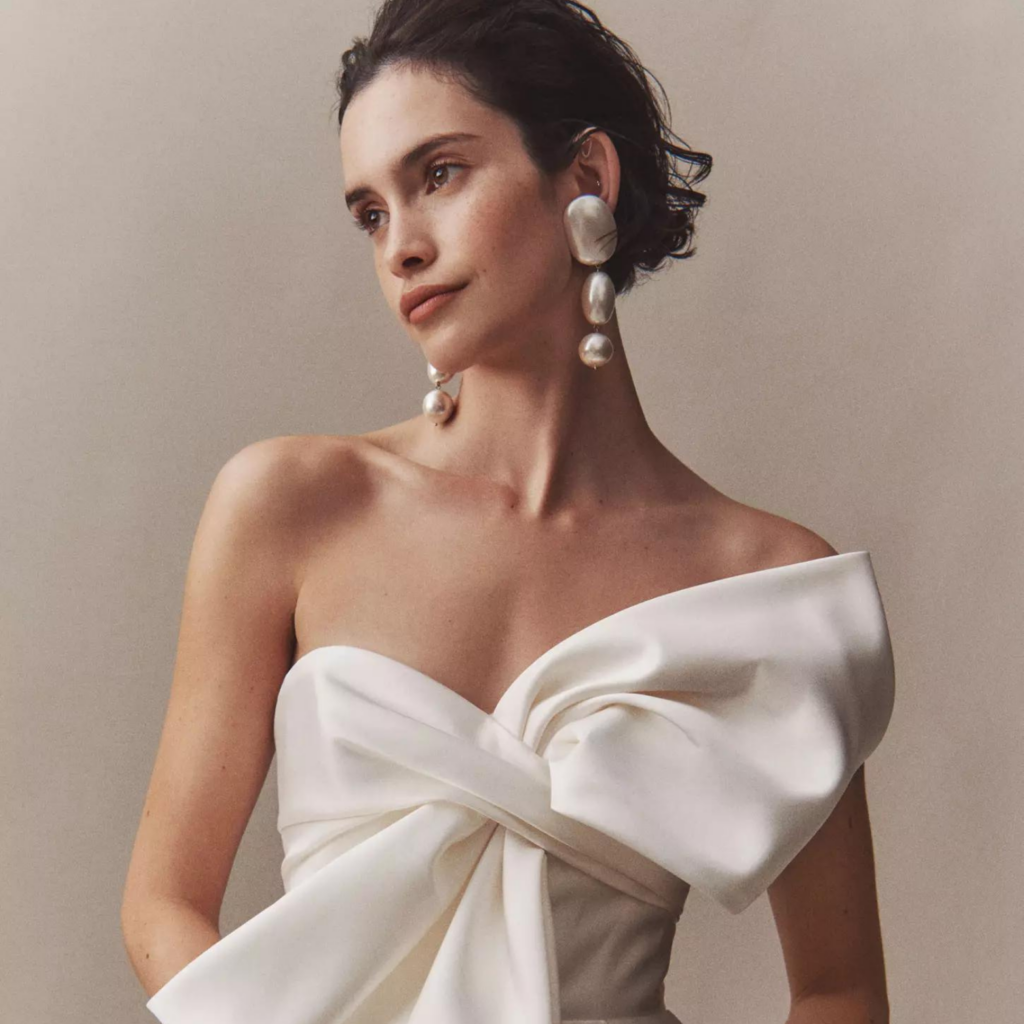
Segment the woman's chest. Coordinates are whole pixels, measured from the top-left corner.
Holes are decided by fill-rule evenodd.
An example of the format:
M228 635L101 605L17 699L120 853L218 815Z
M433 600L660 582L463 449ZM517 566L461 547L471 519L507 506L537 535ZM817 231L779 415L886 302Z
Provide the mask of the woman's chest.
M598 516L565 526L526 524L480 509L436 511L386 505L325 531L306 559L295 615L297 658L318 646L348 645L376 652L423 672L489 713L515 678L553 646L592 623L643 600L743 570L734 565L734 546L722 542L720 527L689 510L658 509Z

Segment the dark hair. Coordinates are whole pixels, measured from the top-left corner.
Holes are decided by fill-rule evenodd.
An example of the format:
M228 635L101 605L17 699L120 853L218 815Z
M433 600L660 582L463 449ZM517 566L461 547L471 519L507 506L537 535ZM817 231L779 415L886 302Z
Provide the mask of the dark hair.
M585 138L579 132L591 126L604 131L615 141L623 173L615 213L619 247L602 269L612 278L618 295L629 291L636 282L638 269L653 273L669 259L685 259L693 254L694 218L707 197L691 188L711 173L711 155L690 150L671 129L646 77L656 82L669 112L671 108L661 83L644 68L629 45L607 30L591 9L573 0L385 0L376 12L370 38L357 37L342 56L336 79L339 131L349 102L383 70L393 66L423 67L466 88L477 100L505 113L517 124L526 149L536 166L550 176L568 167ZM692 166L683 174L674 165L675 157Z

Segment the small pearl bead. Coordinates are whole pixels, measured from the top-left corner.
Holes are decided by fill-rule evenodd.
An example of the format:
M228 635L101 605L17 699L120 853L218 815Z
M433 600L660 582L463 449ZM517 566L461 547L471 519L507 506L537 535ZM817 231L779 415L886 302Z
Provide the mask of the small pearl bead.
M454 409L454 401L450 395L439 388L434 388L424 396L422 407L423 414L429 419L436 423L443 423L450 417Z
M605 365L612 357L614 353L614 346L612 340L606 335L594 332L585 336L579 344L578 351L580 359L587 365L594 368Z

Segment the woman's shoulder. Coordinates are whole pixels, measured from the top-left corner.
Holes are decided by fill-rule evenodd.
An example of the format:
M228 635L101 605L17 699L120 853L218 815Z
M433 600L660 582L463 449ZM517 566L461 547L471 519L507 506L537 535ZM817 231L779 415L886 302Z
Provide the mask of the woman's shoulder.
M714 532L721 561L729 575L771 568L831 556L838 553L835 547L809 527L780 515L716 492L713 498L714 516L717 527Z
M364 480L369 470L369 447L359 435L304 434L300 435L280 435L251 442L230 457L220 471L239 478L246 478L263 488L305 498L307 490L312 489L319 493L325 484L356 486Z
M222 471L246 480L251 488L277 507L288 506L307 520L336 516L347 507L365 509L387 479L403 476L404 461L400 457L400 423L392 427L363 434L337 435L322 434L280 435L252 442L231 457ZM689 471L691 481L685 518L688 532L700 533L713 550L720 575L731 575L836 555L836 548L808 526L727 495Z
M263 521L274 533L283 536L289 549L296 547L304 536L314 537L323 526L345 516L346 510L365 508L373 489L370 485L375 475L367 445L355 435L280 435L251 442L230 456L218 472L215 490L231 494L232 507L250 519Z

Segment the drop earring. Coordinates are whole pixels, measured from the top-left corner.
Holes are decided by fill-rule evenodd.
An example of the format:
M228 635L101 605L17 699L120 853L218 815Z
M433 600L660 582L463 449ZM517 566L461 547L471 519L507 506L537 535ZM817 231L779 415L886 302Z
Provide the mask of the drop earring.
M422 411L425 416L439 426L448 420L455 408L455 402L451 395L441 389L441 384L446 383L451 380L452 374L438 369L428 362L427 367L428 376L435 386L424 397L422 404Z
M583 194L570 202L564 212L564 221L570 249L574 258L584 265L597 268L611 258L617 247L617 228L611 208L599 195ZM595 327L607 323L614 313L616 293L611 276L596 268L585 280L582 291L582 308L586 320ZM614 355L614 344L607 335L596 331L588 334L579 342L578 353L583 363L593 368L605 365ZM589 146L583 157L589 156ZM596 187L602 187L599 178Z

